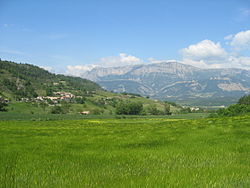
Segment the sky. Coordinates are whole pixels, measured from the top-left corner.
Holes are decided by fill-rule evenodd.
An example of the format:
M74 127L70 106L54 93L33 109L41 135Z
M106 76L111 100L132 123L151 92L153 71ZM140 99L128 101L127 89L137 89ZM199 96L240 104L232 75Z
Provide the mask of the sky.
M149 63L157 63L169 60L176 60L180 62L203 68L229 68L233 67L250 69L250 0L123 0L36 0L0 0L0 59L37 65L53 72L69 74L78 76L83 72L97 66L109 67Z

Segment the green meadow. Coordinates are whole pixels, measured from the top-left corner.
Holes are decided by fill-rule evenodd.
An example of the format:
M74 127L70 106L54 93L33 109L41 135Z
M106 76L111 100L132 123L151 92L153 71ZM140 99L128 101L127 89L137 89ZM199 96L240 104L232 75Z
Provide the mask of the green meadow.
M250 115L243 116L222 118L209 118L189 120L185 119L147 118L109 119L83 119L79 120L21 121L0 121L0 186L4 188L54 187L193 187L250 187Z
M3 120L23 120L40 121L61 120L71 120L92 119L157 119L161 118L166 119L164 118L173 119L191 119L204 118L209 116L209 114L207 113L197 113L177 114L169 116L163 115L149 115L145 116L137 115L91 115L71 114L36 114L20 113L14 112L16 113L9 113L2 112L4 113L0 113L0 121Z

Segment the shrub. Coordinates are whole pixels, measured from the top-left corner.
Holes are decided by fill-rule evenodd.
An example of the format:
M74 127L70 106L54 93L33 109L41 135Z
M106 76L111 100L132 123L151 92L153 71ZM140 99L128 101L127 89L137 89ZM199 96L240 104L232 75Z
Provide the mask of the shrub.
M151 115L159 115L163 113L159 110L158 110L156 105L154 104L150 105L147 107L147 113Z
M216 113L211 114L210 117L227 116L232 116L241 115L246 113L250 113L250 95L246 96L244 96L239 99L237 104L231 105L228 108L222 109L217 110Z
M124 101L120 102L116 105L116 114L120 115L124 114L122 115L137 115L141 113L143 109L143 107L142 103L136 102L128 102L130 101L122 102Z
M7 111L6 106L8 106L8 104L4 102L1 102L0 100L0 111Z
M51 111L52 114L65 114L69 113L69 110L71 106L67 103L64 103L60 106L54 106Z
M102 109L96 108L92 110L92 114L96 115L100 115L100 114L104 113L104 110Z
M85 99L83 98L77 98L79 97L75 98L76 103L80 104L84 104L85 103Z
M52 114L64 114L63 108L60 106L54 106L51 111Z
M166 103L164 105L164 114L167 115L171 115L170 108L170 104Z
M244 96L239 99L238 104L250 105L250 95L246 96Z
M244 114L250 112L250 105L240 104L236 104L232 105L225 109L219 109L217 112L218 115L221 116L232 116Z

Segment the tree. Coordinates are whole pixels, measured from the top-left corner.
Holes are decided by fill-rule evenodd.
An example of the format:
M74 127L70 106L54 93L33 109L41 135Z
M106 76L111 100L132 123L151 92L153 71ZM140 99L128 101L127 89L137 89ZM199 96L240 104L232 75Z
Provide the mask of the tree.
M125 114L125 115L129 114L129 109L127 104L122 101L120 102L116 105L116 114L120 115Z
M69 113L69 108L70 110L71 105L67 103L64 103L60 106L54 106L51 111L52 114L65 114Z
M164 114L167 115L171 115L170 108L170 104L166 103L164 105Z
M1 101L0 102L0 111L7 111L7 109L5 107L9 105L5 102Z
M137 115L141 113L143 109L143 107L142 103L138 102L131 102L133 103L128 103L129 113L131 115Z
M64 114L63 108L60 106L54 106L51 111L52 114Z
M147 112L151 115L157 115L161 114L161 111L156 108L158 107L154 104L152 104L147 107Z
M184 107L182 108L181 108L180 112L183 113L191 113L192 111L190 107Z
M233 116L240 115L248 113L250 113L250 95L246 96L244 96L240 98L237 104L230 105L228 108L216 110L218 111L216 113L211 115L211 117L222 116Z
M250 95L246 96L244 96L239 99L238 104L250 105Z
M53 96L53 89L51 88L46 88L46 96Z
M217 112L218 115L221 116L232 116L248 113L250 112L250 105L242 104L233 104L235 105L231 105L227 108L223 109L219 109Z
M76 103L80 104L84 104L85 103L85 99L81 97L76 97L78 98L75 98Z
M143 109L143 107L142 103L138 102L120 101L122 102L119 102L116 106L116 114L121 115L137 115L141 113Z

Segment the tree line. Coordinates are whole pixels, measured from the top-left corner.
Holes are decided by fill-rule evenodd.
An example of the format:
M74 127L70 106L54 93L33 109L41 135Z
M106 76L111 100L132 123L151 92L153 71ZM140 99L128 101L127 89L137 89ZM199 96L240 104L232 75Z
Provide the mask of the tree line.
M231 116L242 115L248 113L250 113L250 95L247 95L242 97L238 100L237 104L230 105L228 108L222 109L217 110L216 112L210 115L210 117Z

